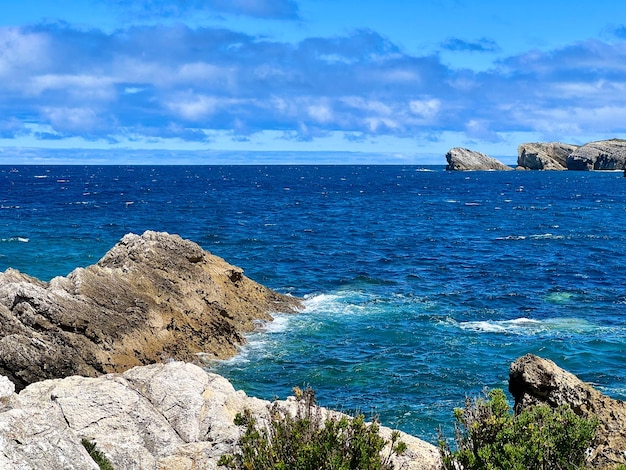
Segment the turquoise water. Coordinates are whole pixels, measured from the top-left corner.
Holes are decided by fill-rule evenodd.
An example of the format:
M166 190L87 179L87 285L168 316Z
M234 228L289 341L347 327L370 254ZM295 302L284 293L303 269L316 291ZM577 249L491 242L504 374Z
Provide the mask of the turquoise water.
M626 178L615 172L491 172L449 173L441 167L388 166L76 167L28 167L0 167L0 271L12 266L44 280L96 262L124 233L157 230L181 234L243 269L248 276L279 291L305 297L306 310L297 315L278 315L273 323L261 325L237 357L210 366L250 394L269 399L288 395L293 386L312 385L322 404L342 409L378 413L383 423L434 441L438 427L452 425L452 409L486 386L507 388L509 363L529 351L551 359L612 396L626 398L624 347L626 338Z

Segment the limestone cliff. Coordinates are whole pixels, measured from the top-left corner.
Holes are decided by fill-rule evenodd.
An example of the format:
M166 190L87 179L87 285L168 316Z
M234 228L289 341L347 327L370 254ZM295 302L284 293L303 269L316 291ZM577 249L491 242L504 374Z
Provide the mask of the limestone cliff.
M616 139L593 142L583 145L573 152L567 159L567 168L570 170L626 170L626 140Z
M0 468L39 469L99 469L80 443L83 438L93 441L117 469L193 470L216 470L220 455L234 451L241 429L232 423L236 415L248 408L260 423L268 418L269 402L246 396L243 392L235 390L227 380L189 363L174 362L133 368L122 374L110 374L95 378L77 377L43 381L30 385L18 394L12 393L12 384L0 375ZM439 455L436 447L402 432L401 439L407 444L408 450L394 461L395 467L410 470L434 470L439 468ZM381 434L389 440L391 430L381 426ZM294 405L294 400L290 399L282 404L288 409Z
M515 361L510 368L509 390L514 397L516 409L539 403L545 403L551 406L569 405L576 414L588 417L597 417L600 423L597 442L591 454L590 462L594 468L612 468L618 464L626 464L626 402L612 399L583 382L574 375L560 368L552 361L529 354Z
M579 146L555 142L549 143L527 143L521 144L518 148L518 166L524 169L537 170L567 170L567 159L571 153L576 150Z
M445 170L452 171L492 170L512 170L512 168L502 163L496 159L479 152L470 150L465 148L456 147L449 150L446 155L446 159L448 163Z
M135 366L170 360L198 361L202 354L214 359L233 356L244 339L242 333L254 329L255 321L271 319L270 312L291 312L302 306L298 299L278 294L244 276L242 270L209 253L196 244L175 235L148 231L142 235L128 234L95 265L76 269L66 277L57 277L46 283L11 269L0 274L0 374L7 376L19 389L38 380L76 375L95 376L105 373L123 371Z

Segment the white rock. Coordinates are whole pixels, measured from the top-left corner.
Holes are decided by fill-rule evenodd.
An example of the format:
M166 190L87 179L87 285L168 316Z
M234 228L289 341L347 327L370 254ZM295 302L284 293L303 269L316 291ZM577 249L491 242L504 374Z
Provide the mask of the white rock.
M17 395L11 395L9 409L0 413L0 469L45 469L49 468L82 469L98 469L81 444L82 437L92 440L117 469L217 470L217 462L222 454L233 452L241 432L233 422L237 413L249 409L260 423L267 419L269 402L246 396L243 392L235 390L226 379L189 363L173 362L133 368L122 374L112 374L94 378L76 376L39 382L30 385ZM439 457L436 447L403 433L402 438L408 445L408 451L398 462L398 467L417 470L438 468ZM391 429L380 428L384 436L390 436ZM281 403L293 408L293 399Z

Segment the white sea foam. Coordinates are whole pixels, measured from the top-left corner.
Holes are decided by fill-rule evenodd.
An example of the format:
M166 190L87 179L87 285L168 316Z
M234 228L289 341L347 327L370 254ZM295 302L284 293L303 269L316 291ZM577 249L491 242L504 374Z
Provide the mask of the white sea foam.
M519 240L523 240L527 238L526 236L518 235L511 235L507 236L497 237L496 240L514 240L512 241Z
M531 235L530 238L538 240L539 239L551 239L555 240L558 239L562 239L565 237L561 235L555 235L551 233L546 233L544 234L539 234Z
M583 319L577 318L554 318L543 320L539 320L522 317L515 319L507 320L455 322L458 327L464 330L474 331L482 333L498 333L530 336L528 335L549 334L577 334L584 333L588 334L595 331L599 333L605 329Z
M347 314L354 313L361 313L372 310L372 305L366 305L378 298L374 295L360 290L348 290L336 291L334 294L324 294L306 295L304 298L304 304L307 311L326 313L343 313Z
M17 237L13 237L0 239L0 241L5 242L12 242L27 243L30 241L29 238L25 237L15 236Z
M267 333L271 334L284 332L288 327L290 320L290 316L285 314L273 314L274 318L273 321L264 322L259 325L258 330L263 333Z

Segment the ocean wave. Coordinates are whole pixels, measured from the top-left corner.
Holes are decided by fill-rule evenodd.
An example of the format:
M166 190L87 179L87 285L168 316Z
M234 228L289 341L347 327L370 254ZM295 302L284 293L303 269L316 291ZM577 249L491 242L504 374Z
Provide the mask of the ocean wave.
M528 336L544 334L600 334L608 328L596 325L584 319L576 318L555 318L543 320L539 320L523 317L509 320L508 320L452 322L462 329L482 333L498 333Z
M551 233L546 233L544 234L539 234L531 235L530 238L533 239L537 240L542 239L550 239L555 240L560 239L564 239L565 237L561 235L555 235Z
M27 243L30 241L29 238L25 237L17 236L16 237L4 238L0 239L0 242L10 242Z
M508 235L510 236L506 236L496 237L496 240L512 241L523 240L527 238L526 236L518 235Z
M496 237L496 240L513 241L523 240L527 239L536 240L558 240L566 238L562 235L557 235L550 233L544 233L542 234L532 234L527 236L525 235L512 235Z
M270 334L281 333L287 330L290 320L291 315L283 314L274 314L273 317L274 317L272 321L266 321L262 322L257 325L257 330L260 332Z
M359 291L344 291L344 292L333 294L323 294L305 295L304 299L305 311L312 313L339 314L351 314L364 313L367 309L364 303L372 300L372 296L366 295Z

